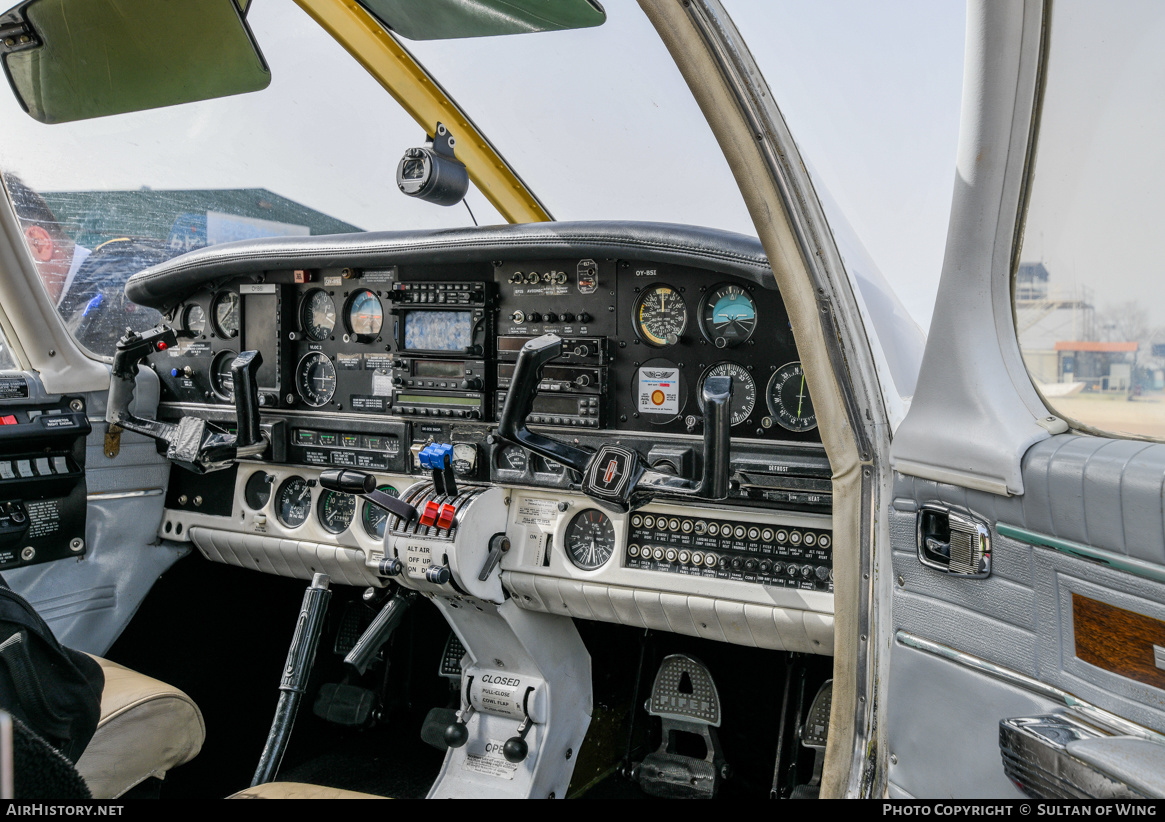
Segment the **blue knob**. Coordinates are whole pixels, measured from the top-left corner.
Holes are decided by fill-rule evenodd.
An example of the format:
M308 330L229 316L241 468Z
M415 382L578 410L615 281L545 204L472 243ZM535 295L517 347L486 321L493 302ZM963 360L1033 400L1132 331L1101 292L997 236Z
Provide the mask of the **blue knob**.
M170 372L170 373L172 377L177 377L180 371L176 368L172 368Z
M445 468L447 458L451 460L452 444L432 443L420 451L419 458L420 463L423 468L439 470Z

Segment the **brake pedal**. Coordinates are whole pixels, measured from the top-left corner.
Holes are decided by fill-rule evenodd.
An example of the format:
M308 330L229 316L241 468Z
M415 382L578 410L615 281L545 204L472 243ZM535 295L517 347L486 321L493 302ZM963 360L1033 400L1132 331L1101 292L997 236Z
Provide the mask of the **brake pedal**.
M827 742L832 701L832 679L825 681L815 696L805 720L800 729L800 738L803 746L815 751L813 774L809 783L795 787L790 798L819 798L820 788Z
M662 739L660 747L632 769L631 777L649 794L667 798L713 798L730 771L720 748L715 730L721 723L721 704L715 684L707 668L695 658L679 654L666 657L660 665L646 709L650 715L660 717L662 724ZM687 749L686 736L702 739L704 750L702 757Z

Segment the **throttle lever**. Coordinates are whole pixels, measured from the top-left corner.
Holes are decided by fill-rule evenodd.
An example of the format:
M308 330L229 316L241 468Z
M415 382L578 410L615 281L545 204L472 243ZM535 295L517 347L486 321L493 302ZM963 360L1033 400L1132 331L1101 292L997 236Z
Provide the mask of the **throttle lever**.
M326 469L320 474L319 483L324 489L355 495L383 508L407 523L419 517L416 508L401 500L378 490L375 476L365 472L348 469Z

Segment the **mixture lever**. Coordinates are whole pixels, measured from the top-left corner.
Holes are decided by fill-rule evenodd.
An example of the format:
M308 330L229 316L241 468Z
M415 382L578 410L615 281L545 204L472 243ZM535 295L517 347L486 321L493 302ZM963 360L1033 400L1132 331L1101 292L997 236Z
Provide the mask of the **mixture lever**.
M730 449L730 405L732 382L730 376L709 376L702 385L703 425L703 472L699 480L693 480L653 470L636 450L620 445L603 445L597 453L531 432L525 423L533 407L543 366L561 354L563 342L557 335L547 334L526 342L519 352L509 392L502 410L497 432L499 439L519 445L545 458L561 463L582 474L582 491L606 507L624 512L642 505L661 494L719 500L727 497Z
M138 367L148 356L165 351L177 344L175 332L165 324L140 334L128 329L117 345L114 357L106 417L109 424L150 437L166 445L169 460L195 473L201 474L224 469L237 459L259 455L267 450L269 443L261 428L256 374L262 362L259 351L244 351L230 364L237 418L237 434L233 434L212 422L196 417L182 417L176 425L135 416L129 409L133 398Z

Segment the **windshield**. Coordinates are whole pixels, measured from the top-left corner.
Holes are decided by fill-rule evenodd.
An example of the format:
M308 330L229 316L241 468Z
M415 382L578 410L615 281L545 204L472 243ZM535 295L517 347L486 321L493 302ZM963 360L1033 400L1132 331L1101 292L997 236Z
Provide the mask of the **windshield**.
M65 124L43 125L24 113L13 95L0 93L0 115L5 125L0 141L0 170L25 234L26 245L48 294L77 340L95 354L109 355L127 326L140 331L157 323L158 313L126 302L122 287L131 274L175 255L205 245L252 237L338 233L363 230L431 228L505 222L472 185L463 206L445 208L404 197L395 188L396 165L405 149L425 143L423 131L348 54L293 3L257 3L247 17L272 71L272 85L262 92Z
M42 282L71 332L89 351L108 356L126 327L142 330L156 324L160 315L124 300L123 285L132 274L175 255L205 245L246 238L503 223L502 217L472 185L464 203L448 208L405 197L395 187L396 164L406 149L424 144L424 132L345 51L293 4L255 3L247 18L272 72L271 87L257 93L48 127L25 115L12 95L0 95L0 113L7 125L0 146L0 167ZM636 219L705 225L752 233L751 221L717 145L675 66L637 5L619 4L601 28L408 45L521 174L556 219Z

